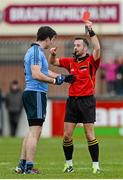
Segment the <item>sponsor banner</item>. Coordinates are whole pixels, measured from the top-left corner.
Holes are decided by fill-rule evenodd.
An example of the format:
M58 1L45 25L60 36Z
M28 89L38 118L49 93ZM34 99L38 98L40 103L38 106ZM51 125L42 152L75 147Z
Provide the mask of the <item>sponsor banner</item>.
M123 101L108 101L104 100L106 101L97 101L96 116L96 121L95 125L99 127L123 127ZM65 101L52 101L52 122L53 120L52 127L52 132L53 136L59 136L63 135L63 125L64 121L65 105ZM82 126L80 123L79 126Z
M95 3L93 4L58 4L34 5L21 5L11 5L5 8L3 12L3 21L4 21L10 24L45 24L49 23L60 24L65 23L63 24L76 23L82 23L82 13L87 10L89 10L91 14L91 20L95 23L119 23L120 21L120 7L119 3L107 3L99 4Z
M123 102L122 100L120 101L97 101L96 116L97 121L96 124L98 126L111 126L118 127L123 126Z
M57 101L58 100L54 101L56 100L52 101L52 135L55 136L59 136L63 135L64 121L65 107L65 103L64 99L62 102L62 100L60 101L61 100Z

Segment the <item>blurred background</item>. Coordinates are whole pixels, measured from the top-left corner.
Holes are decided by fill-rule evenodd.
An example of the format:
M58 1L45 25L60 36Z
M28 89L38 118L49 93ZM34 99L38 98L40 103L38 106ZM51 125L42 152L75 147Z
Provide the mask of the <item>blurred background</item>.
M97 134L116 134L123 135L123 56L123 0L95 0L91 1L85 0L66 0L15 0L11 1L7 0L2 0L0 3L0 136L16 136L23 137L28 129L25 113L22 106L21 97L24 86L24 76L23 59L25 54L31 43L35 41L36 34L39 27L47 25L55 29L58 34L58 38L56 44L58 48L58 56L72 56L73 44L73 40L75 36L80 35L85 36L84 31L84 25L82 22L82 14L85 10L89 10L91 14L91 19L94 24L94 30L98 36L101 44L101 64L97 74L95 94L97 99L97 109L96 113L97 117L96 127ZM47 115L43 130L43 137L61 136L63 133L63 126L65 103L67 97L68 85L66 84L59 86L49 85ZM60 73L68 73L63 69L54 67L50 65L49 69L53 70ZM81 123L75 133L79 135ZM50 51L45 51L47 58ZM91 51L91 43L90 45L90 53Z

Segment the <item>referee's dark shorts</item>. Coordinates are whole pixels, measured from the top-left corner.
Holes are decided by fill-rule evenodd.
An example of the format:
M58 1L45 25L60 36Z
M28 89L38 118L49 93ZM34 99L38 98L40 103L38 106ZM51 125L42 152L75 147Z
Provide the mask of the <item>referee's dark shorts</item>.
M46 113L47 100L46 93L42 92L32 91L24 91L23 94L22 98L24 107L26 112L29 125L30 126L42 126L44 121L45 121Z
M96 100L94 96L92 95L90 96L84 96L74 97L72 96L68 97L66 104L66 110L65 117L64 121L66 122L77 123L84 123L82 124L89 123L94 123L96 120L95 116L96 114Z

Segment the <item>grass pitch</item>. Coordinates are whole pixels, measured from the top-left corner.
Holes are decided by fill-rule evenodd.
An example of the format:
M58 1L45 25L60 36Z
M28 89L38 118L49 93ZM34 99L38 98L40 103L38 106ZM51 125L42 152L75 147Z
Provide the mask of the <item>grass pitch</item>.
M74 155L73 159L75 172L67 174L63 173L64 155L62 149L62 138L41 138L39 143L35 160L35 168L40 169L42 173L37 175L31 175L15 174L14 171L15 166L18 164L19 155L22 139L20 138L6 138L0 137L0 179L123 179L123 137L119 136L108 136L104 135L106 136L102 136L96 137L100 143L100 166L102 170L101 174L95 175L92 174L91 165L91 161L87 146L87 143L84 137L80 138L74 136Z

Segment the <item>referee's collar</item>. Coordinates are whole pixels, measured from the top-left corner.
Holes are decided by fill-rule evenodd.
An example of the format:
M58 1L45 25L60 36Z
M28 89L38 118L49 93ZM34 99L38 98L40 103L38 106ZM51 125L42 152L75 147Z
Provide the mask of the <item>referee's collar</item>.
M89 56L89 54L87 54L83 57L76 57L74 56L76 62L81 62L86 60Z

